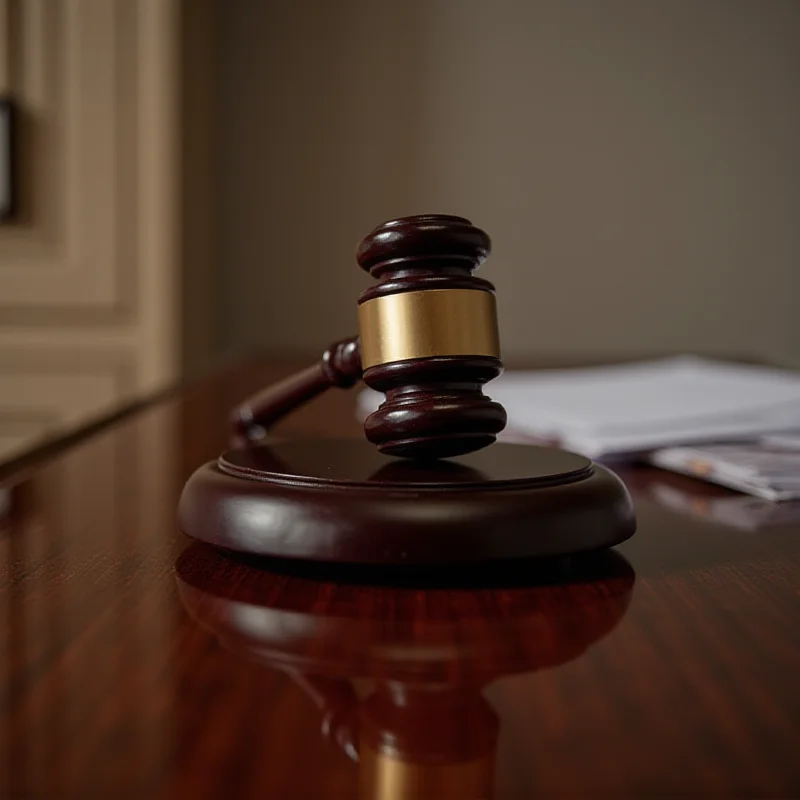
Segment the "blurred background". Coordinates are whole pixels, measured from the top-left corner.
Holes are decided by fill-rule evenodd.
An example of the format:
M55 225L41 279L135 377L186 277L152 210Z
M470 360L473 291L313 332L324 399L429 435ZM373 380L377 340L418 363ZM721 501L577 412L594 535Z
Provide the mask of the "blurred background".
M504 355L517 364L541 357L611 359L679 352L758 357L786 364L800 364L800 46L800 4L795 0L320 0L0 0L0 90L13 114L12 142L1 135L4 182L13 189L14 206L0 226L0 457L46 434L253 348L283 356L314 356L332 340L355 332L356 295L369 279L354 263L357 240L385 218L421 213L462 214L491 233L495 251L480 273L497 284Z

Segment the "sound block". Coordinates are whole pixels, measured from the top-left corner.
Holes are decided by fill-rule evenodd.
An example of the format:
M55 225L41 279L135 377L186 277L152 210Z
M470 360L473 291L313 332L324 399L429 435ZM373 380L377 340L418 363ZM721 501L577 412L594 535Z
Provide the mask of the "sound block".
M440 565L571 554L610 547L630 537L636 529L631 500L621 480L609 470L581 456L552 448L501 444L452 459L419 462L382 456L368 441L323 439L290 441L230 451L197 470L185 486L179 505L179 526L187 535L226 549L267 556L335 562L395 565Z

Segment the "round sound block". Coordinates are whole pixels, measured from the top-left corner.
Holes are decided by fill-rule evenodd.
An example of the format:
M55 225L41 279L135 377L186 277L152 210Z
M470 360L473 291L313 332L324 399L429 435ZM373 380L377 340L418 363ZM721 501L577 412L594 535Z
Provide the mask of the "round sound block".
M190 536L227 549L277 557L353 563L435 565L570 554L614 546L634 534L635 520L629 495L617 475L581 456L556 449L502 443L449 460L417 462L383 456L367 441L322 439L290 442L231 451L198 469L186 484L179 504L179 525Z

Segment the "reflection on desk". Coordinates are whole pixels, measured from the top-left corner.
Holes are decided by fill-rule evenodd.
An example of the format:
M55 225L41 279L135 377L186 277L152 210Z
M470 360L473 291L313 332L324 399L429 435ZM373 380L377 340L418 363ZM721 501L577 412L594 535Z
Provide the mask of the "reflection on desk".
M406 729L390 714L402 696L378 689L410 682L382 679L390 667L415 665L407 647L420 630L431 650L424 662L425 678L438 686L423 697L448 697L439 687L460 681L471 699L459 719L460 738L439 734L448 753L494 753L494 800L535 797L800 796L800 641L800 523L788 520L753 533L676 511L655 498L652 488L662 483L695 500L736 496L722 489L646 466L627 467L621 472L635 502L639 533L616 549L636 572L633 592L618 595L620 618L613 622L614 599L599 603L597 626L587 617L561 616L567 628L545 623L543 606L512 602L513 596L551 597L554 611L561 591L529 573L508 589L505 620L480 621L487 594L475 585L475 598L449 578L451 593L397 585L383 589L352 577L348 588L292 597L285 588L335 583L329 575L288 573L273 585L284 588L266 604L299 619L298 642L316 642L311 656L339 654L346 669L311 672L303 667L273 669L232 652L187 610L185 589L206 594L208 614L228 600L254 607L244 615L260 637L265 604L259 593L247 597L247 580L229 596L214 597L210 584L234 586L255 567L220 555L219 567L187 583L174 566L190 542L177 531L175 511L182 486L193 471L227 446L229 409L256 390L299 367L272 363L221 372L106 428L0 468L0 485L12 490L0 526L0 797L194 799L351 798L391 753L411 754L409 738L386 739L380 732ZM351 393L329 393L279 424L279 437L361 435ZM327 726L345 742L345 752L319 737L320 715L305 692L332 711ZM375 767L356 765L347 754L372 741ZM445 647L433 635L448 627L459 635ZM308 629L307 598L324 621ZM357 644L375 635L376 650L358 655ZM427 621L417 630L401 624L412 613ZM593 641L573 637L572 626L595 633ZM400 633L399 648L376 649ZM496 583L482 589L507 597ZM544 668L546 652L561 657ZM463 647L477 635L480 649ZM361 636L346 633L354 621Z
M378 578L387 585L371 588L342 582L342 571L326 568L281 564L283 571L274 571L274 562L254 562L224 554L204 544L195 544L184 552L175 565L180 595L188 612L231 650L287 672L315 701L323 713L322 730L359 764L362 798L487 798L493 796L494 768L499 719L482 690L498 678L557 666L575 659L614 628L629 607L635 572L623 557L611 551L537 564L528 562L458 573L458 583L442 589L442 574L351 570L351 579ZM422 590L434 576L438 588Z

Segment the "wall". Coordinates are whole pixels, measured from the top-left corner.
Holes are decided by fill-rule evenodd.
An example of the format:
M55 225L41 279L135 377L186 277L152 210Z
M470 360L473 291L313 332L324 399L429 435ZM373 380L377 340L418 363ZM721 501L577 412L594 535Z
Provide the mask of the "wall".
M358 239L383 219L411 213L439 212L465 215L493 235L495 253L481 272L498 286L504 351L512 357L534 352L614 353L683 350L750 353L800 362L800 104L796 101L800 69L800 4L792 0L452 0L338 0L334 2L239 0L224 5L220 20L219 217L221 337L227 349L259 344L274 350L317 351L331 339L354 332L356 292L369 281L356 266L352 254Z

